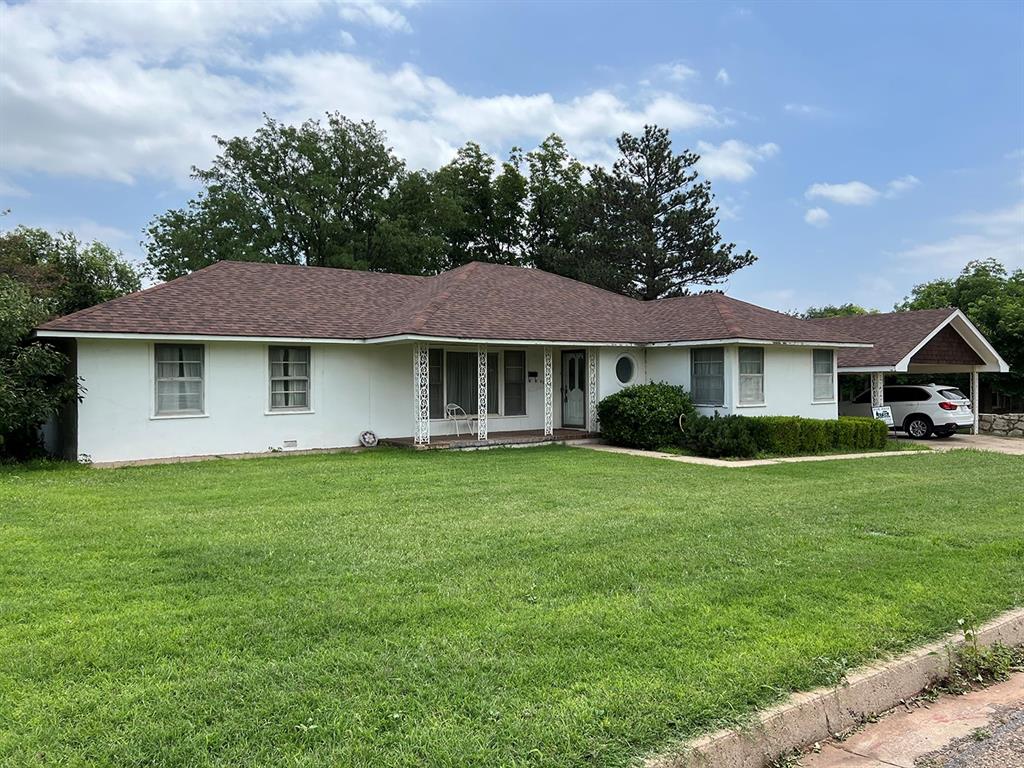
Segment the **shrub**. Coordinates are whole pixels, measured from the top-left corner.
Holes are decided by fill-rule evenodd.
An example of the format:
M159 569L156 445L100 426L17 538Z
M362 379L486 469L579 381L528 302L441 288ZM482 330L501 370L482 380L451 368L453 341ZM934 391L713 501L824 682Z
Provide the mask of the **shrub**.
M616 445L652 450L681 444L682 433L679 428L679 416L684 415L690 420L696 413L692 401L683 388L665 383L652 383L627 387L601 400L598 405L598 416L600 421L602 437Z
M734 458L749 458L755 456L759 451L755 419L741 416L710 417L696 416L687 420L683 437L683 445L698 455L713 458L727 457Z
M837 420L823 420L781 416L754 417L732 416L711 418L699 416L689 420L682 440L685 446L699 455L710 457L748 458L761 454L785 456L814 454L832 451L880 449L885 446L888 430L884 423L875 419L855 417L842 417Z

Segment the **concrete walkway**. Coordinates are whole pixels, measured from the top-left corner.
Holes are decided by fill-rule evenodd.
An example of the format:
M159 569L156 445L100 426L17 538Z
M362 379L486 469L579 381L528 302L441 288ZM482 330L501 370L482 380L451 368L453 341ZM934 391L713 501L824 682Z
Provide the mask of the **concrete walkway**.
M846 738L824 744L818 753L801 758L798 764L804 768L1018 768L1024 768L1024 672L1013 674L1008 681L960 696L944 695L934 702L923 702L894 710Z
M1019 455L1024 456L1024 438L1011 438L982 434L977 435L957 434L945 439L933 438L923 441L912 440L901 434L896 439L900 442L909 442L922 444L934 450L945 451L960 449L972 449L996 452L1011 455Z
M663 452L626 448L600 443L577 443L572 447L643 457L660 459L682 463L721 467L738 468L773 465L779 464L856 459L927 455L929 451L912 450L900 451L880 451L864 453L818 455L780 458L740 460L727 460L675 454Z
M890 457L914 455L926 455L930 451L918 450L894 451L881 451L861 453L818 455L780 458L740 460L724 460L620 447L594 441L590 442L579 442L574 446L594 450L708 466L738 468L790 463ZM899 434L893 441L927 447L932 450L943 452L960 449L970 449L1024 456L1024 439L998 437L990 435L974 435L958 434L946 439L932 438L925 441L913 440Z

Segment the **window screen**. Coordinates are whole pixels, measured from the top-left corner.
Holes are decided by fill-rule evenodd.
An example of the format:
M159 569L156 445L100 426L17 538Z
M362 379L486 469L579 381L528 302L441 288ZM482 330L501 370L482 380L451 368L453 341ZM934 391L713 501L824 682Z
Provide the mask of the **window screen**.
M741 404L759 404L764 402L764 349L755 347L740 347L739 352L739 400Z
M511 416L526 415L526 351L504 351L504 414Z
M310 408L310 347L288 347L274 346L269 348L270 372L270 410L306 409Z
M817 401L822 400L830 400L834 398L833 350L813 350L813 399Z
M724 405L724 349L720 347L715 348L696 348L691 351L691 386L693 399L696 404L705 405Z
M156 415L177 414L202 414L204 406L204 347L200 345L181 345L159 344L155 346L156 405L155 410Z

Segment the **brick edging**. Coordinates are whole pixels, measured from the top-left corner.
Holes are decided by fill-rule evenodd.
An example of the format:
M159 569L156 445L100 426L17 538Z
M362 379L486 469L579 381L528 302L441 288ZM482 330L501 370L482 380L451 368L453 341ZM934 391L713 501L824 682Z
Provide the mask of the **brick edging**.
M946 678L950 670L950 649L964 644L963 633L955 633L938 642L924 646L888 662L870 665L850 673L840 686L791 695L788 700L763 712L750 726L719 731L662 752L645 760L645 768L763 768L779 756L823 740L852 727L866 718L880 714L912 698L928 687ZM1018 608L1005 613L981 627L976 635L979 644L985 646L1000 642L1007 645L1024 644L1024 608Z

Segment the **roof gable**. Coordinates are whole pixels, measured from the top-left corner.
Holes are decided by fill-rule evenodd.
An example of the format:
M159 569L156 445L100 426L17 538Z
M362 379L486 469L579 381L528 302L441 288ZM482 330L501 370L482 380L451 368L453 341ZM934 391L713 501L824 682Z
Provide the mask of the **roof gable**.
M867 367L891 367L897 365L955 312L952 308L935 309L814 319L807 321L829 331L857 333L874 345L870 348L841 350L836 363L840 368Z

